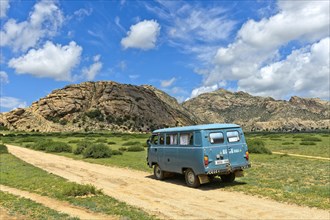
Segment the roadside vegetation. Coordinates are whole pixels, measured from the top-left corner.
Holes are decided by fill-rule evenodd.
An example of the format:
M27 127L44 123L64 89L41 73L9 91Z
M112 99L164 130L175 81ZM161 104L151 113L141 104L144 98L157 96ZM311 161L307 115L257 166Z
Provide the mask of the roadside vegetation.
M246 170L245 177L238 178L233 184L226 184L217 179L214 183L208 184L201 186L206 188L210 187L233 191L242 191L246 193L274 199L279 201L320 208L325 209L330 209L330 181L329 173L330 161L292 157L286 154L297 154L330 158L330 132L324 132L322 133L246 133L246 137L250 153L251 169ZM146 164L146 141L149 135L145 134L96 133L57 133L47 134L31 133L18 135L10 134L2 138L3 142L26 147L30 147L43 141L61 142L66 144L71 147L72 151L53 152L56 154L90 162L95 163L112 166L125 167L145 171L151 173L152 171ZM101 152L110 152L110 157L86 157L84 153L88 147L101 145L103 146ZM272 154L272 152L280 152L285 155L280 155Z
M113 198L103 194L102 190L96 188L92 185L89 184L85 185L70 182L56 175L50 174L43 170L33 166L23 161L8 153L1 153L0 156L1 165L0 176L0 184L31 192L61 200L67 201L73 205L87 209L93 212L103 213L109 215L115 215L120 216L125 219L154 219L154 217L149 215L140 209L128 205ZM1 199L0 206L4 207L10 211L10 213L15 213L35 219L64 219L68 216L60 215L55 211L53 212L48 210L48 208L37 205L32 200L19 199L9 194L1 192ZM46 214L44 218L39 218L38 212L43 213L48 211L48 217Z
M7 193L0 191L0 195L1 199L0 202L0 206L4 208L9 213L7 214L12 215L19 218L16 219L44 219L55 220L59 219L68 220L76 220L80 218L73 218L66 214L62 213L60 213L54 210L44 206L29 199L24 198Z

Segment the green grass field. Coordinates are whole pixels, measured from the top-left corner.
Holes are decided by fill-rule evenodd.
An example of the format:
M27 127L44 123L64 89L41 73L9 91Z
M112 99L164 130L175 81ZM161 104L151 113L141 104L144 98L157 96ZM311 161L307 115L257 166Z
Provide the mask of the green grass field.
M35 193L45 196L67 201L76 206L80 206L94 212L98 212L110 215L115 215L130 219L155 219L143 211L137 208L130 206L111 197L105 195L97 190L92 194L91 193L96 190L92 186L82 185L67 181L65 179L49 173L24 162L10 154L0 154L0 163L1 167L0 174L0 184ZM12 203L13 197L8 195L1 198L2 202L0 204ZM81 195L81 192L83 194L93 195L86 197L80 197L70 196L73 194ZM23 198L20 203L23 207L27 202ZM32 209L32 216L37 215ZM33 203L26 205L33 206ZM13 213L16 208L13 207ZM8 205L4 207L12 207ZM37 208L35 209L37 213Z
M209 187L219 183L219 187L231 191L241 191L250 194L274 199L279 201L320 208L325 209L330 209L330 161L292 157L285 155L250 154L250 159L253 167L245 172L245 177L238 178L234 184L225 184L218 181L201 187ZM255 133L246 134L246 140L262 140L267 148L272 151L330 158L330 133L279 133L275 134ZM104 143L113 150L117 150L131 144L136 145L144 146L148 135L130 134L112 134L102 133L100 134L83 134L69 135L71 134L36 136L26 136L8 137L2 138L2 141L22 146L25 146L44 139L67 142L74 150L81 139L87 139L93 143ZM112 166L125 167L149 172L153 172L146 164L146 147L144 151L136 152L130 152L124 151L122 155L113 155L109 158L101 158L97 159L85 158L80 154L76 155L68 152L56 153L57 154L80 160L84 160L89 162Z

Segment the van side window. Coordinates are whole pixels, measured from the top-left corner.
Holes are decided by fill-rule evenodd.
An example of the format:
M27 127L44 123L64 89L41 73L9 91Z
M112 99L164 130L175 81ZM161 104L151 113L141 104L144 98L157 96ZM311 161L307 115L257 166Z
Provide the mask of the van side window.
M159 143L160 145L164 145L165 141L164 143L164 134L160 134L162 135L159 135Z
M224 136L222 132L213 132L215 133L210 133L209 136L209 140L211 144L217 144L224 143Z
M178 141L178 135L176 134L167 134L166 137L166 145L177 145Z
M184 133L180 134L180 145L193 145L193 134L191 133Z
M228 142L238 142L240 141L240 137L238 131L229 131L228 130L227 135Z

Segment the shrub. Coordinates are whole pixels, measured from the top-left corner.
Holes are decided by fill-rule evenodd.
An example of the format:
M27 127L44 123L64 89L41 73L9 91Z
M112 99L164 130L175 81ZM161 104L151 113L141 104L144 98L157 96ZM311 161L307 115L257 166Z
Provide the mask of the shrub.
M72 150L71 145L70 147L67 143L59 142L50 142L47 146L45 151L48 152L72 152Z
M55 142L51 140L43 140L39 141L30 147L32 148L32 149L44 151L49 152L72 152L72 148L67 143L59 142Z
M113 145L117 143L116 142L110 141L108 143L109 145Z
M122 151L127 151L127 148L125 147L121 147L117 150Z
M20 142L36 142L40 139L39 138L35 137L25 137L21 139L20 138Z
M7 154L8 152L7 146L3 144L0 144L0 154Z
M86 115L87 116L92 119L97 119L98 121L102 121L104 120L104 116L100 110L98 109L94 109L96 110L92 110L90 111L85 113Z
M83 152L88 146L92 145L92 143L87 141L79 141L81 142L77 144L77 146L73 152L76 156L77 155L83 153Z
M112 155L123 155L123 152L119 150L111 150Z
M303 137L301 141L306 142L321 142L322 140L322 139L315 137L304 137L304 139Z
M265 145L264 141L255 139L256 140L249 140L247 141L248 149L250 153L263 154L272 154L271 150L269 150L269 149L265 147Z
M144 148L141 146L131 146L127 148L127 151L131 152L135 152L144 151Z
M141 143L137 141L127 141L129 142L125 142L121 145L123 146L127 146L136 145L140 145Z
M109 149L106 145L102 144L98 144L94 145L91 145L86 148L83 152L83 157L86 158L106 158L111 157L111 149Z
M292 142L283 142L282 145L291 145L295 143Z
M67 196L77 197L78 196L84 196L93 195L102 194L102 192L101 190L97 190L96 187L90 184L82 185L76 184L72 184L72 185L65 187L62 191L62 195Z
M78 139L76 139L68 141L68 143L80 143L82 141Z
M300 145L316 145L316 143L311 141L304 141L306 142L301 142Z

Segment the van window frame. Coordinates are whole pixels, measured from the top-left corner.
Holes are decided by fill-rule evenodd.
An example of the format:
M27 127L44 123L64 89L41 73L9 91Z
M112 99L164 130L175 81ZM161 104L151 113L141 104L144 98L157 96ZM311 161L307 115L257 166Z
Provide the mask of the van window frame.
M237 130L229 130L227 131L226 132L226 138L228 143L236 143L241 141L241 139L240 132ZM230 141L228 135L229 132L237 132L237 134L238 140L236 141Z
M172 133L166 133L165 140L165 145L168 146L176 146L180 144L178 144L179 140L179 134L174 132L170 132ZM167 140L168 136L170 138L171 135L176 136L176 142L175 144L171 144L170 139L169 141L169 145L167 142L168 138Z
M224 144L225 142L225 138L226 140L225 135L223 131L212 131L214 132L210 132L208 136L209 136L209 141L212 145L215 144ZM222 140L224 140L220 143L221 142L217 143L212 143L211 140L211 134L215 134L213 133L221 133L222 135Z
M178 139L178 143L179 141L178 145L184 147L190 146L194 146L194 132L190 131L191 132L187 131L187 132L185 131L183 132L179 132ZM188 138L189 136L188 140L188 144L181 144L181 136L184 134L188 134L189 135ZM191 140L192 137L192 142Z

